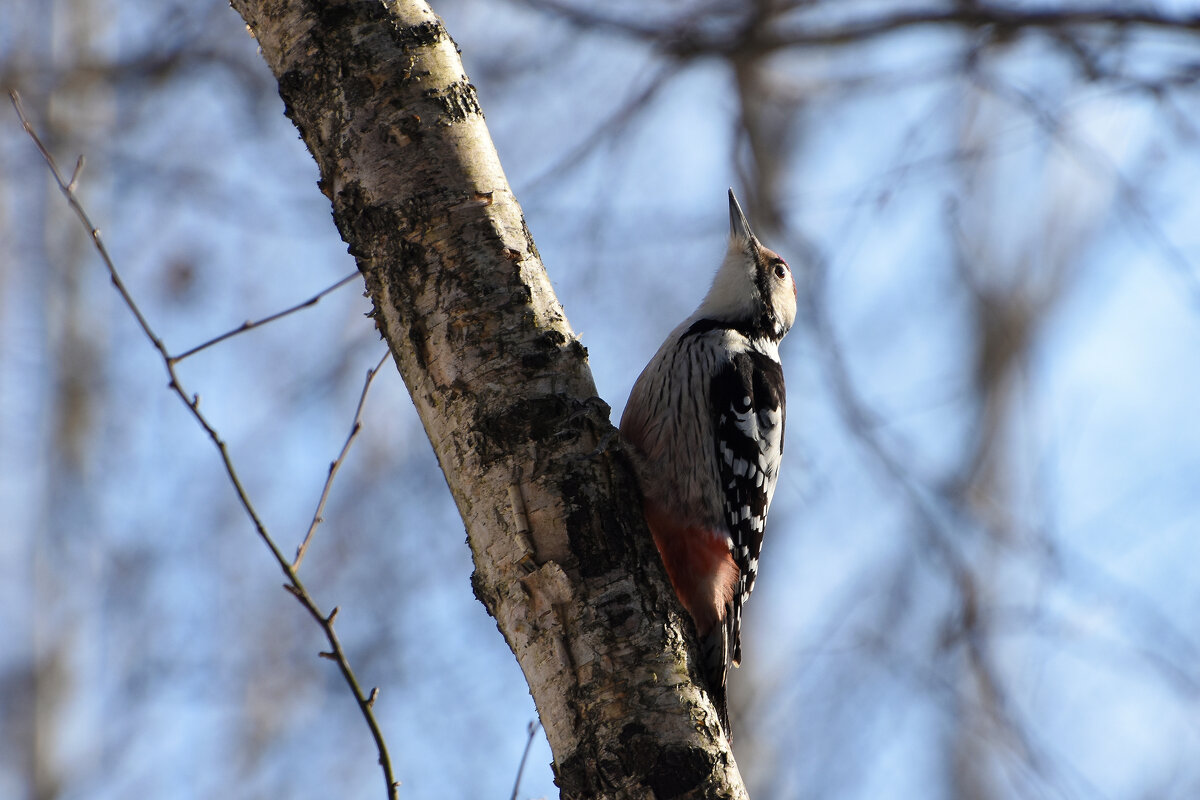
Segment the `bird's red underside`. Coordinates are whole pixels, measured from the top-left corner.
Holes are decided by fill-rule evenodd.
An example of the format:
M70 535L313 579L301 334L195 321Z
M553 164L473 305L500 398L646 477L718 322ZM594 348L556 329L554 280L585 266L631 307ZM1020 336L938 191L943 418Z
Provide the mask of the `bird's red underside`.
M676 523L673 515L669 515L648 502L646 506L646 518L672 584L683 605L693 617L700 635L704 636L723 618L726 605L731 601L739 572L726 544L726 537L714 535L712 531L702 527L682 526Z

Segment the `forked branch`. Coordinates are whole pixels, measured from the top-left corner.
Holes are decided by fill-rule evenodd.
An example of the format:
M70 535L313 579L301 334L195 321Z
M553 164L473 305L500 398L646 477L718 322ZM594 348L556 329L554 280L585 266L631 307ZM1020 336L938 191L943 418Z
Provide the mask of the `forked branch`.
M75 191L85 161L81 156L69 182L65 180L54 159L24 112L18 93L14 90L8 94L24 129L34 143L68 204L87 231L109 274L111 281L147 339L159 354L169 378L168 387L183 403L217 449L228 477L245 512L287 579L284 588L295 597L321 628L329 645L320 655L336 663L354 697L375 741L387 786L387 797L396 799L398 783L394 776L385 740L373 711L377 690L364 693L333 626L337 608L328 614L323 612L300 580L296 570L277 546L251 501L232 461L225 442L200 409L199 396L187 392L174 367L179 358L173 358L126 287L104 243L100 233L79 201ZM363 402L372 377L378 369L378 364L368 377L355 419L354 430L334 465L341 463L359 425ZM318 511L324 503L334 472L332 468ZM299 307L314 304L320 295Z

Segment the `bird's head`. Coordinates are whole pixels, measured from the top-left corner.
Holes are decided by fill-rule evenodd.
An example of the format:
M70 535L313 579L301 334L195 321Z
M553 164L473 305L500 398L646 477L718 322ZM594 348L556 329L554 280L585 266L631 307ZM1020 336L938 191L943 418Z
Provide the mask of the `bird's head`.
M781 339L794 323L797 309L796 285L789 264L778 254L762 245L754 234L731 188L729 192L730 234L727 252L709 291L697 312L702 317L732 324L736 327L775 341Z

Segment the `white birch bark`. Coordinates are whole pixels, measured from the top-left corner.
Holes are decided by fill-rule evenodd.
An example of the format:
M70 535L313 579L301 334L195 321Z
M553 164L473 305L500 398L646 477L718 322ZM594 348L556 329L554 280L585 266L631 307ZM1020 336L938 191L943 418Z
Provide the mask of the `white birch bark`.
M321 169L321 189L332 202L335 220L364 276L379 329L386 338L427 431L467 529L475 564L474 591L495 618L524 671L554 754L557 781L565 798L741 798L747 795L712 708L694 682L690 638L641 518L639 495L603 402L597 397L585 354L553 292L516 200L511 193L454 43L427 4L417 1L234 0L277 78L286 107Z

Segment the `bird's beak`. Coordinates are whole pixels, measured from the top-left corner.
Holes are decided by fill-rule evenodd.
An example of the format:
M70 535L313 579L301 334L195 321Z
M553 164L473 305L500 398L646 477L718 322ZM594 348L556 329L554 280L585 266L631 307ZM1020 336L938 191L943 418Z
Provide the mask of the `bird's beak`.
M730 233L731 237L741 238L749 242L755 242L756 238L751 230L748 222L734 194L731 187L728 193L729 201L730 223Z

